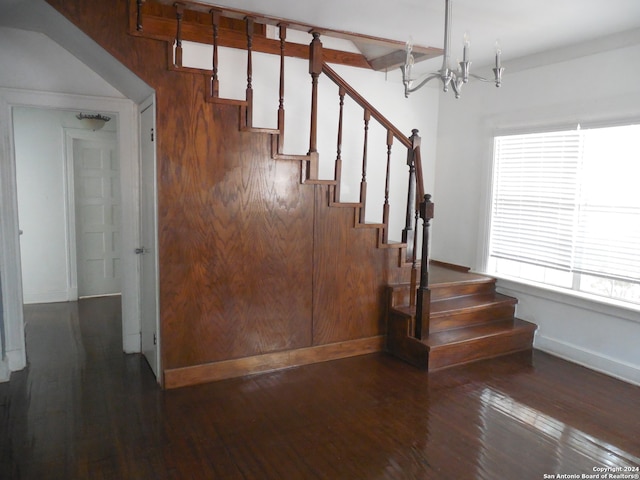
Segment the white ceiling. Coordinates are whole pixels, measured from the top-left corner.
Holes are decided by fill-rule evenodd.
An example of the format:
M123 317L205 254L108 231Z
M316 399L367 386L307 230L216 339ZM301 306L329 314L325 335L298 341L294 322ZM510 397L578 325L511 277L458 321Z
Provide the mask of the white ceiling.
M471 44L471 59L475 65L484 65L492 62L497 38L500 42L504 61L596 39L625 31L640 29L640 0L452 0L452 60L462 53L462 39L465 32L469 33ZM370 35L404 42L411 36L415 44L442 48L443 41L445 0L269 0L203 0L207 3L298 21L320 27Z

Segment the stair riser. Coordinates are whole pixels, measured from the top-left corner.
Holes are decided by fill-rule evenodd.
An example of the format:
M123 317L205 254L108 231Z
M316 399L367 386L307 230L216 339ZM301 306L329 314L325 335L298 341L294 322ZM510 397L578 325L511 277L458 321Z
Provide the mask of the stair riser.
M429 353L429 361L428 370L433 371L478 360L491 358L503 355L531 349L532 345L534 332L531 329L510 334L476 339L471 341L455 344L447 345L433 349Z
M515 307L513 304L500 304L498 305L488 306L484 308L470 311L455 312L444 316L431 316L429 332L434 333L446 330L487 323L513 318Z
M487 294L495 291L495 282L491 281L486 282L479 282L468 284L458 284L443 286L438 286L431 289L431 297L432 301L435 301L443 299L476 294Z

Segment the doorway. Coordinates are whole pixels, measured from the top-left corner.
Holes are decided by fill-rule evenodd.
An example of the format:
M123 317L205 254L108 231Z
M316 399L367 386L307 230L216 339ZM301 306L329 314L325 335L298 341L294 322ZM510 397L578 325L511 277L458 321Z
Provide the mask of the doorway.
M121 203L117 135L117 118L113 118L102 130L96 131L85 127L74 111L20 107L13 110L14 142L20 237L22 284L25 304L74 301L83 296L95 296L120 293Z
M139 172L138 107L131 100L110 98L74 96L51 93L40 93L0 90L0 134L10 142L3 142L0 152L8 160L0 163L0 233L0 259L2 279L4 324L6 356L11 371L20 370L26 365L26 355L24 329L23 300L29 300L22 290L21 257L27 262L31 259L22 256L20 250L18 208L18 198L14 149L13 115L18 108L30 107L45 111L98 112L118 118L117 139L120 174L121 217L122 229L120 236L121 259L122 321L122 340L124 353L137 353L141 352L140 333L140 280L138 268L138 256L134 253L140 242L139 223ZM69 274L66 257L62 259L47 258L48 268L58 280L61 274L65 285ZM53 228L59 223L52 217L46 219L47 225ZM61 292L50 284L48 295L57 295ZM58 133L59 138L65 138L62 127ZM63 179L59 173L59 185L63 185ZM66 223L65 218L61 223L64 230ZM33 144L43 139L35 138ZM46 233L46 241L51 233Z

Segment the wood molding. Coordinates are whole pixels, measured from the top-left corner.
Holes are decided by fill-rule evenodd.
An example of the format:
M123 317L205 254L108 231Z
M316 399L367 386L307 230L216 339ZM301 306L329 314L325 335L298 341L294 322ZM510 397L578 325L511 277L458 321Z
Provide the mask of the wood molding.
M384 349L384 336L378 336L323 345L260 355L193 366L166 370L164 374L164 387L169 389L260 373L355 356L378 352Z
M144 7L141 15L143 27L141 31L136 29L136 7L130 7L129 34L169 42L175 41L176 29L176 19L165 16L163 11L157 10L146 12ZM191 41L204 44L212 44L212 26L207 18L207 23L198 16L189 15L185 14L181 29L181 36L183 41ZM217 46L246 50L247 42L246 32L237 29L233 23L225 23L220 26ZM323 60L327 62L369 69L371 68L365 57L361 54L330 49L323 49ZM276 55L281 55L281 45L280 40L267 38L259 27L265 26L256 24L257 31L254 36L252 48L254 52L258 52ZM309 49L308 45L286 42L285 56L304 59L309 59Z

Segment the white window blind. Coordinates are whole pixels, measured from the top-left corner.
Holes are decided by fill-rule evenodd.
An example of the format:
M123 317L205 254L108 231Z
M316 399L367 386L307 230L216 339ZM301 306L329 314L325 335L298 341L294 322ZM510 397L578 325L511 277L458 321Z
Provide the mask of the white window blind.
M494 147L494 174L490 250L490 256L556 269L640 283L640 196L637 185L640 178L640 125L505 136L496 137Z
M581 142L577 131L495 137L494 189L491 232L491 256L566 270L570 269L573 250Z
M586 130L581 132L584 146L582 158L578 223L575 241L574 271L598 276L631 281L640 281L640 193L637 186L640 181L640 125L630 125Z

